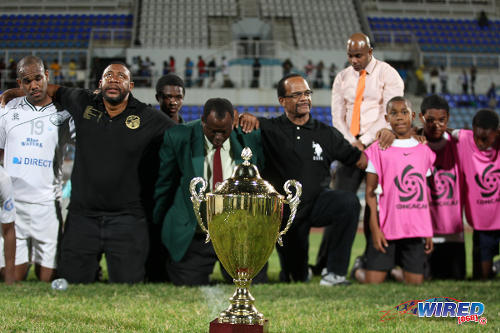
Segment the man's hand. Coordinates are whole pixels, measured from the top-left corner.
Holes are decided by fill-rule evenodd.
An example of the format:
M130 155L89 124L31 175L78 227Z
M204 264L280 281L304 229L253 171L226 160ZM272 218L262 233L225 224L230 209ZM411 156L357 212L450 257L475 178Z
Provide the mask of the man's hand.
M260 123L258 119L258 118L251 114L246 112L240 115L239 116L239 125L244 133L249 133L253 131L255 129L259 129Z
M385 248L388 247L388 243L385 237L380 229L376 230L372 230L372 238L375 249L380 252L385 254L386 252Z
M24 91L20 88L12 88L3 92L0 96L0 106L3 107L10 101L15 98L18 97L25 96L25 95Z
M360 142L362 141L356 140L355 142L351 143L351 145L357 148L361 151L364 151L365 150L365 146Z
M426 144L427 142L427 140L425 136L419 135L413 135L412 137L418 141L418 142L422 144Z
M356 167L357 167L362 170L365 170L367 166L368 162L368 160L366 154L363 152L362 152L359 159L356 163Z
M433 250L433 244L432 237L426 237L425 240L425 245L424 250L425 254L430 254Z
M393 142L396 137L394 133L390 130L386 128L382 128L384 129L379 130L376 135L376 140L380 141L379 142L379 147L383 150L384 150L391 146Z

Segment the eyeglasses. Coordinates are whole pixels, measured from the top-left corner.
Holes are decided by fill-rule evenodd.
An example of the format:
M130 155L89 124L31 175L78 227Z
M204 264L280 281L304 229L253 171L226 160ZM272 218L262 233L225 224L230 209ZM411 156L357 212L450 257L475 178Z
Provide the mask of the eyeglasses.
M296 99L300 98L303 95L308 98L309 96L310 98L313 93L313 91L311 90L305 90L307 91L299 92L295 92L289 95L282 96L285 98L291 98Z

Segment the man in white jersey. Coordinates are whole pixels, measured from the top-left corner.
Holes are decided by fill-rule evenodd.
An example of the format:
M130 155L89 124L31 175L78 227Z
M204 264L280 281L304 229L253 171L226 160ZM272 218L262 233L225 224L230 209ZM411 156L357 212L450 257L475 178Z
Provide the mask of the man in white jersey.
M69 112L59 112L47 94L48 72L40 58L33 56L27 56L20 60L17 66L17 82L27 96L13 99L0 112L0 149L4 154L4 167L11 177L16 203L16 280L21 280L26 277L30 262L35 262L35 273L41 281L49 282L55 276L57 244L60 225L60 212L58 202L61 192L61 180L62 148L69 139Z
M0 223L2 227L3 245L2 244L2 237L0 237L0 275L4 280L6 284L12 284L15 280L15 263L16 241L16 236L14 223L16 211L14 205L14 204L11 180L4 168L0 166Z

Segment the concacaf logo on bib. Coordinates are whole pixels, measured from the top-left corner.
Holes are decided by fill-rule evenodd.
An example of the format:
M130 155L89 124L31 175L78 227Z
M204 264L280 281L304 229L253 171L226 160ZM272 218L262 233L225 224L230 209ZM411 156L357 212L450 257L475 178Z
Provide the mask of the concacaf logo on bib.
M140 117L139 117L136 115L131 115L127 117L125 121L126 126L131 129L137 129L140 125Z

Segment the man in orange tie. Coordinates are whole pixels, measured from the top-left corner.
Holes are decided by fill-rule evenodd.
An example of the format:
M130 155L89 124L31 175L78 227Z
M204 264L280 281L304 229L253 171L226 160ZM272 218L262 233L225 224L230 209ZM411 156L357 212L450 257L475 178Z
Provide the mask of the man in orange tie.
M331 109L333 126L341 132L346 140L362 151L375 140L376 134L381 128L386 128L387 124L384 117L386 104L393 96L404 96L404 85L403 81L395 69L388 64L375 58L368 36L362 33L355 33L347 40L347 55L350 66L346 68L336 76L332 89L332 96ZM356 192L365 176L365 171L355 167L351 167L340 164L336 172L335 183L335 189ZM326 251L329 232L329 228L326 228L314 272L319 273L326 263Z

